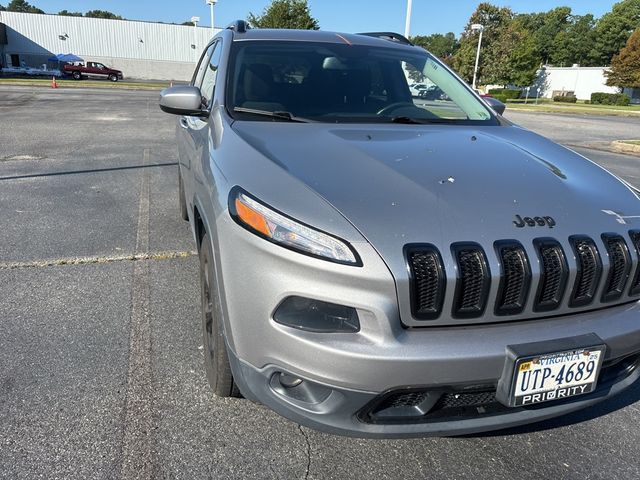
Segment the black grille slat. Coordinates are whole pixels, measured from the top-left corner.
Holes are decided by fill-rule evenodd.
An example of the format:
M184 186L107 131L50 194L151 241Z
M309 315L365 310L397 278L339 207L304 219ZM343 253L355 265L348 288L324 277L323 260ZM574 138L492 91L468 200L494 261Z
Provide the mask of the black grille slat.
M457 265L458 274L452 315L457 318L471 318L481 316L484 312L487 303L490 284L490 273L484 252L478 244L453 244L452 249Z
M524 310L530 286L531 278L531 271L526 253L522 245L514 241L506 241L504 242L497 242L495 247L501 266L501 275L500 284L496 301L495 312L498 315L518 314Z
M577 273L569 305L571 307L576 307L588 305L593 301L601 277L602 269L602 264L599 253L595 244L592 239L582 236L572 236L570 240L576 259Z
M561 302L565 292L568 275L568 268L564 252L561 246L557 241L550 239L536 239L535 243L540 262L540 279L534 307L534 311L549 311L558 308Z
M631 230L629 234L636 251L636 256L639 260L637 265L635 274L631 284L629 294L633 296L640 295L640 230Z
M401 393L391 397L384 403L384 408L412 407L420 405L428 396L428 391L416 391L418 392Z
M619 299L623 294L629 275L631 267L631 260L627 245L623 238L619 235L603 234L602 238L609 256L609 271L602 297L602 302L609 302Z
M444 393L440 398L434 409L442 408L440 409L480 406L496 402L496 391L484 391L482 392L456 393Z
M436 318L440 315L444 298L446 279L441 258L437 249L431 245L415 245L407 247L406 254L410 273L412 314L416 318L426 320Z

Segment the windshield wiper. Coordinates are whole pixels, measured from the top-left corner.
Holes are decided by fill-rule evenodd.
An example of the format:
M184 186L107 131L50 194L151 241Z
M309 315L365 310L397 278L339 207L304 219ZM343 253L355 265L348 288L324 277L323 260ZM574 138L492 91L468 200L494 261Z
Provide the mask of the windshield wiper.
M451 120L438 118L428 119L415 118L404 116L397 116L389 118L390 123L411 124L438 124L451 123Z
M296 116L289 112L285 111L270 111L255 109L240 107L234 107L233 111L240 113L245 113L270 117L284 120L293 122L304 123L309 123L314 121L312 120Z

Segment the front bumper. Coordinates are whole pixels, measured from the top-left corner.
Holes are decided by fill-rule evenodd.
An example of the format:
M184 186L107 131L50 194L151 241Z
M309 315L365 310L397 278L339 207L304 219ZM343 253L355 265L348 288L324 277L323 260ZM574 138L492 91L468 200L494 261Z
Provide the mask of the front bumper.
M225 315L225 329L235 377L244 394L267 405L284 416L305 425L338 434L362 436L412 436L461 434L509 427L557 416L598 402L615 394L635 381L639 372L632 368L599 386L596 392L561 403L553 402L531 409L513 409L465 418L441 418L437 421L427 421L386 424L367 421L367 409L386 393L404 389L448 391L495 388L504 368L507 346L572 337L594 333L608 345L605 360L610 364L640 352L640 301L595 311L552 318L469 326L406 329L401 326L393 277L375 250L368 243L356 244L365 266L360 268L334 264L292 252L258 238L240 227L229 218L222 218L218 225L219 249L215 249ZM354 307L358 312L361 328L359 333L321 334L302 331L274 323L271 315L281 301L292 294ZM311 403L289 398L274 389L273 379L280 371L304 379L329 395L319 395L320 401Z
M328 433L347 436L377 438L399 438L462 435L511 428L560 416L594 405L614 396L633 384L640 375L638 354L614 362L614 365L605 369L605 378L599 381L598 388L592 393L562 401L551 402L530 407L508 408L494 401L470 407L442 408L422 417L407 418L403 421L395 420L387 421L376 419L373 413L378 405L394 394L405 395L402 389L379 394L342 389L324 385L329 393L321 402L309 404L282 395L273 389L274 379L283 369L270 365L260 370L232 356L231 360L234 377L245 397L264 404L283 416L297 423Z

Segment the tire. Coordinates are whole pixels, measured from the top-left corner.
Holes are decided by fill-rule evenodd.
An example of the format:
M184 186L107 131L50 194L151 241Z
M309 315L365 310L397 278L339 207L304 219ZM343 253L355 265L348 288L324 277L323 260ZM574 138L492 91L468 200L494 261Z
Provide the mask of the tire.
M82 76L80 71L73 71L72 73L72 77L76 80L81 80Z
M240 393L233 379L226 346L222 322L222 313L220 305L218 289L213 268L213 255L208 233L203 236L200 252L201 313L202 318L204 362L208 382L215 395L219 397L241 397Z
M183 182L181 174L179 169L178 176L178 197L180 216L183 220L187 221L189 220L186 201L185 196Z
M110 76L108 77L111 82L117 82L118 80L118 76L114 74L110 74L112 75L108 75Z

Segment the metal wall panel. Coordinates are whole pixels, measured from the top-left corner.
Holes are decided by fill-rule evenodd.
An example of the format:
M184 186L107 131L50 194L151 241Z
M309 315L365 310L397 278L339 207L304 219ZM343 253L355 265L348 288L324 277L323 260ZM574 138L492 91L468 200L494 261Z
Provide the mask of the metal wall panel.
M135 21L127 21L21 13L2 11L0 15L0 22L5 24L8 43L4 49L6 53L41 54L73 53L83 57L105 57L163 61L194 62L212 36L210 28L174 25Z

